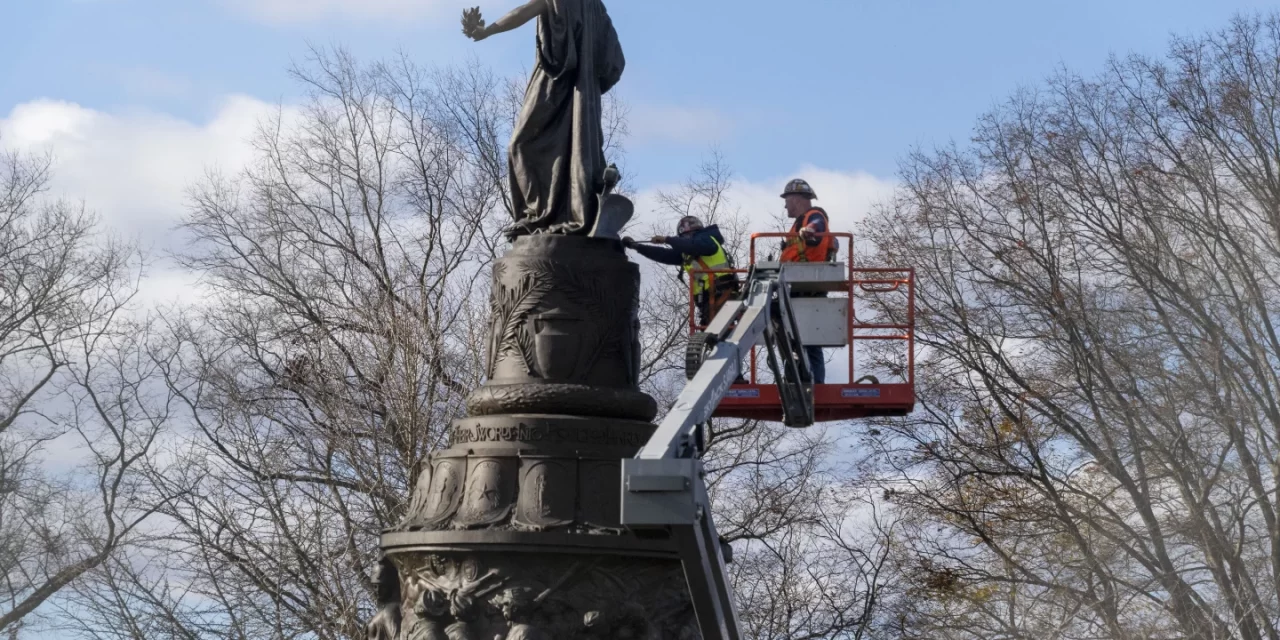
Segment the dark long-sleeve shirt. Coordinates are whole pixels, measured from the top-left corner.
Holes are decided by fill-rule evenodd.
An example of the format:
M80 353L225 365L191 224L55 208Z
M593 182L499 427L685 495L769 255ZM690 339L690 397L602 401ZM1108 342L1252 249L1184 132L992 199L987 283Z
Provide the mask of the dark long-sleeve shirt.
M645 257L662 264L680 266L684 264L684 256L707 257L714 255L718 251L717 240L722 246L724 241L716 225L712 225L694 233L688 237L670 236L665 238L666 247L653 245L639 244L634 245L635 250Z

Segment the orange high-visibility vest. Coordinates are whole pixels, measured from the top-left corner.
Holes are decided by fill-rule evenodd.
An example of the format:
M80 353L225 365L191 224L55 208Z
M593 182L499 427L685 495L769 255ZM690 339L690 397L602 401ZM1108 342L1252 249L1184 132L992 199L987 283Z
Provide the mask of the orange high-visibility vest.
M791 231L797 236L787 239L780 257L781 262L827 262L833 247L833 241L829 219L821 209L814 208L796 220ZM814 216L820 217L826 224L827 233L819 237L818 245L810 246L798 234L801 228L810 224Z

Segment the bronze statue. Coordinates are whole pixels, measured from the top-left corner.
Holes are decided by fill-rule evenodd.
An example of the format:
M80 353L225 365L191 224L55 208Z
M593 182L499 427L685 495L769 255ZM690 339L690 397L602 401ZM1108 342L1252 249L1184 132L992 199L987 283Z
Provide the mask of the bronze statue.
M621 461L634 455L656 430L657 402L640 389L640 270L628 257L617 233L633 212L630 201L613 191L619 175L604 159L600 98L619 80L624 64L616 33L601 0L523 0L527 3L487 27L477 7L463 13L463 32L477 41L538 19L537 62L510 144L510 184L516 222L508 231L512 247L493 264L486 382L467 396L467 416L453 422L449 447L432 453L419 472L406 517L381 537L389 579L378 595L379 612L368 630L371 639L426 640L551 640L693 638L698 628L677 549L671 539L636 536L620 524Z
M520 27L537 17L537 59L509 147L509 182L516 222L507 232L508 237L542 233L612 237L631 214L630 201L610 193L619 178L616 168L607 164L604 156L601 99L619 80L626 64L617 34L602 0L531 0L487 26L477 7L463 12L463 33L476 41Z

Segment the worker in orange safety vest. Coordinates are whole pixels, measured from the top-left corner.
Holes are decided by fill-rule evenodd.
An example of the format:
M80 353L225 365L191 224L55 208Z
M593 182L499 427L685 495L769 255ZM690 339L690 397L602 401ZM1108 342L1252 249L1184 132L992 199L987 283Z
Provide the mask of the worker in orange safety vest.
M781 196L784 200L787 214L794 222L789 236L782 241L780 260L784 262L828 262L835 260L839 247L838 240L829 234L829 219L824 209L814 206L813 202L817 197L811 186L803 179L795 179L788 182ZM805 350L813 376L815 384L825 384L825 359L822 348L818 346L805 346ZM826 296L822 293L809 295Z

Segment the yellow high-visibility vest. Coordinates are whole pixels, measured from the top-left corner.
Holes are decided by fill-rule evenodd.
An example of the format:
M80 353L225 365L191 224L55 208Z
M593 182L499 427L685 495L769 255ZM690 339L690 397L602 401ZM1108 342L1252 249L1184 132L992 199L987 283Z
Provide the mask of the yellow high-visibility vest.
M718 275L723 276L732 274L722 274L700 273L695 275L691 273L695 268L703 270L731 268L730 262L723 248L713 236L712 241L716 244L717 250L712 256L704 257L684 256L684 268L693 280L693 290L695 295L710 289L713 278Z

